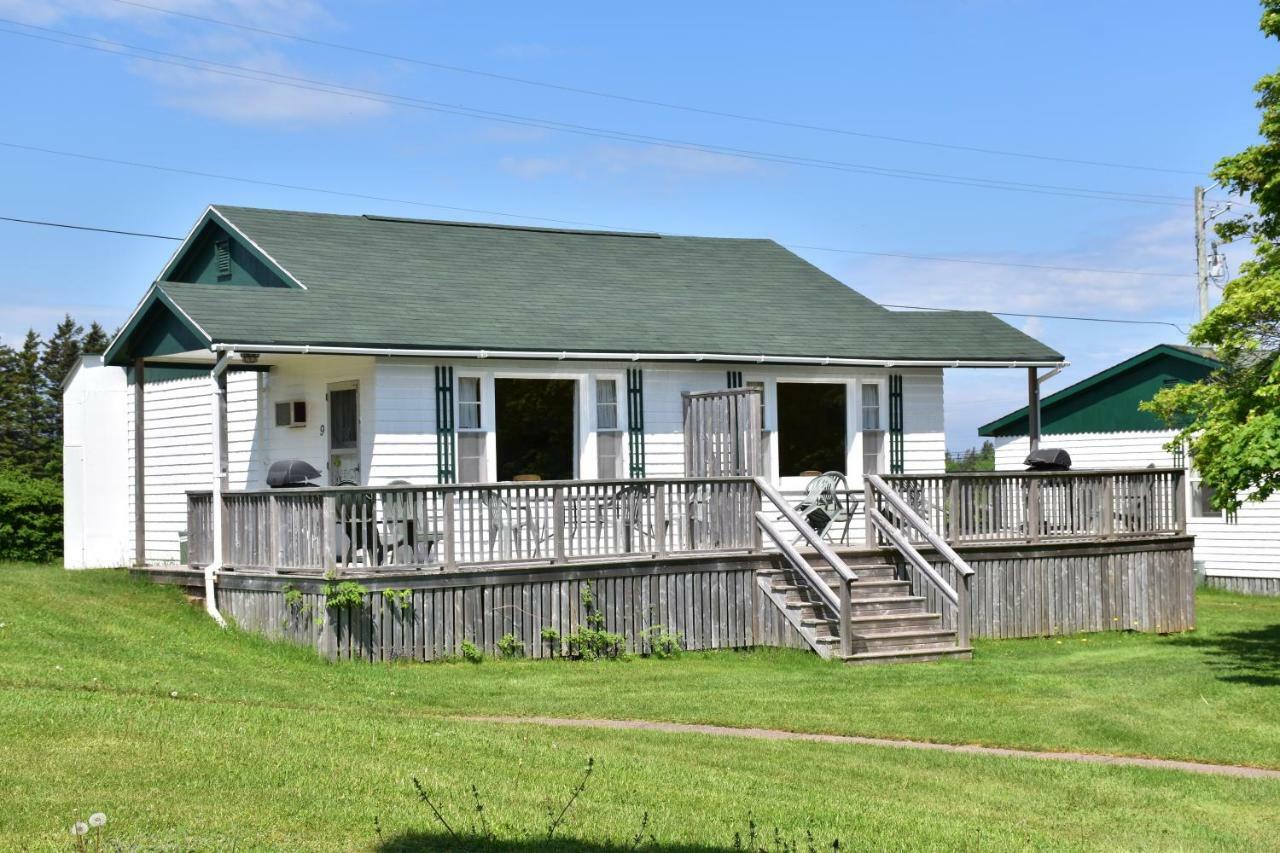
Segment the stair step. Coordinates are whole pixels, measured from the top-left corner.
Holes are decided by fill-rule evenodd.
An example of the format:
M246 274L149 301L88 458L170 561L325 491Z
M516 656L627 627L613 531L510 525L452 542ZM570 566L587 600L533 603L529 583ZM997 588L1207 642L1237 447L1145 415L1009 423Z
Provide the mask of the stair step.
M817 638L837 637L837 633L833 621L826 618L816 617L806 617L801 620L802 626L812 630Z
M910 582L903 580L860 580L850 585L850 595L855 600L885 597L899 597L910 592Z
M860 633L851 635L851 647L856 652L887 651L893 650L904 651L924 647L933 647L942 646L953 647L955 643L955 631L944 629L925 629L923 630L905 630L871 633Z
M905 630L927 630L941 624L941 613L909 612L907 613L885 613L850 617L851 630L854 634L865 633L874 633L898 629Z
M908 650L901 650L862 652L847 656L837 654L832 655L848 664L869 664L923 662L951 659L972 659L972 647L959 647L952 645L918 646Z
M851 616L863 616L893 613L907 613L924 614L925 599L921 596L885 596L851 601Z

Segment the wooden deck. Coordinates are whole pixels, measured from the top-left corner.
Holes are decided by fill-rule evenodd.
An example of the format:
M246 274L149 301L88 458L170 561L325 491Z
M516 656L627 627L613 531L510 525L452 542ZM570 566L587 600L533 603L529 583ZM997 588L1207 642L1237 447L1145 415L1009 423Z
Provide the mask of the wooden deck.
M760 646L812 648L797 626L801 605L779 607L768 593L788 568L779 554L741 552L589 561L563 566L515 566L426 571L416 570L354 572L350 577L362 586L361 606L327 607L324 578L292 574L231 572L221 574L216 592L219 609L242 629L309 646L331 659L430 660L459 655L463 639L494 655L503 635L514 634L530 657L551 656L541 630L551 628L565 635L583 622L581 594L588 582L608 629L622 634L630 651L646 653L653 626L680 633L686 649L727 649ZM1194 628L1194 577L1189 536L1133 537L1122 542L1066 541L960 546L960 552L975 572L968 601L972 636L986 638L1049 636L1095 631L1126 630L1167 633ZM921 611L939 611L939 627L954 627L955 615L941 608L936 593L890 548L858 548L838 552L855 570L876 581L865 566L889 565L891 579L905 581L907 593L923 599ZM135 570L157 582L179 584L202 594L203 573L192 567L156 566ZM947 571L945 561L925 548L939 571Z
M492 654L509 635L532 657L552 654L544 629L565 635L585 623L584 592L589 588L597 610L631 651L646 652L653 631L676 632L689 650L767 645L806 648L853 663L969 656L970 638L1038 636L1104 630L1182 631L1194 626L1192 541L1186 534L1180 470L1143 469L1117 472L869 477L865 483L871 506L861 509L866 539L859 548L836 547L816 534L787 499L760 478L730 477L437 486L387 486L229 492L221 497L220 548L214 548L214 495L195 491L188 496L191 543L189 566L139 569L154 580L203 588L205 565L216 562L216 606L243 628L309 645L332 658L432 660L457 654L465 640ZM357 600L334 605L342 581Z

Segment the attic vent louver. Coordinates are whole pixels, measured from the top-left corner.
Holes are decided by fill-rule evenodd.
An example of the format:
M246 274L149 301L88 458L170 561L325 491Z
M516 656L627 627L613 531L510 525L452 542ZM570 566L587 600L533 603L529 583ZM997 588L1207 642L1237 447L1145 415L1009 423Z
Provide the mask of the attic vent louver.
M214 247L215 251L215 265L217 276L219 281L226 281L230 279L231 275L230 241L225 239L215 241Z

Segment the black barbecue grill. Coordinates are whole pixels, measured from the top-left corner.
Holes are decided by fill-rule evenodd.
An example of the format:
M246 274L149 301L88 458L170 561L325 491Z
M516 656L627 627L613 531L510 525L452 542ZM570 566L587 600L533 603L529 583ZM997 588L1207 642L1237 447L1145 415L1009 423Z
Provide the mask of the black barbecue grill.
M268 487L275 489L316 487L318 485L312 481L322 476L322 473L306 461L297 459L287 459L272 463L269 469L266 480Z
M1063 448L1043 448L1031 451L1024 461L1024 465L1031 471L1066 471L1071 469L1072 462L1069 453Z

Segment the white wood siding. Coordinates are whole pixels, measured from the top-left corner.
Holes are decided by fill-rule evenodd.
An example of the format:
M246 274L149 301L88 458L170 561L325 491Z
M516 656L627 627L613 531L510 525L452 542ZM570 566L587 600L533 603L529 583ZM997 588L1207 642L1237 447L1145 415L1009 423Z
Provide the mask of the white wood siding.
M1280 577L1280 495L1261 503L1247 503L1241 507L1233 523L1221 516L1199 517L1189 514L1187 531L1196 537L1195 559L1203 564L1206 574L1241 577ZM1173 435L1173 431L1135 431L1131 432L1089 433L1045 436L1042 440L1043 447L1061 447L1071 453L1074 468L1099 468L1144 467L1151 464L1162 467L1174 465L1173 456L1162 447ZM1027 436L1013 438L995 438L997 470L1020 470L1029 448Z

